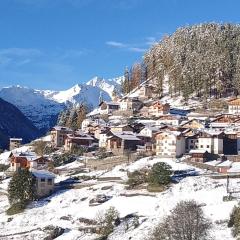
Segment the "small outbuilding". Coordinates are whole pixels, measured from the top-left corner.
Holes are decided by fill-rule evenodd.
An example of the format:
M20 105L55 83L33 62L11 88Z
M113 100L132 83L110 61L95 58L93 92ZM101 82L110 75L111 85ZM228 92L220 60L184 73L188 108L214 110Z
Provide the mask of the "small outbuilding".
M35 180L36 193L37 197L44 197L49 195L53 192L54 188L54 183L55 175L52 173L48 171L42 170L34 170L33 169L32 174Z

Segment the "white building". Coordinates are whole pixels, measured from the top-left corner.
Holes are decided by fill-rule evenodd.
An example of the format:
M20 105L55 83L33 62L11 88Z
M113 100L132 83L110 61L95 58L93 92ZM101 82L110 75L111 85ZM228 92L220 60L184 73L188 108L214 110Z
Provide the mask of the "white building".
M223 154L223 132L215 131L209 131L207 132L201 132L199 133L198 142L198 149L208 151L209 153L218 154Z
M228 102L228 110L229 114L240 114L240 99L235 99Z
M99 148L106 148L107 146L108 133L110 132L109 129L104 129L103 131L102 129L99 135Z
M83 120L81 126L81 128L84 132L85 130L93 121L91 120L93 119L87 118Z
M180 131L164 131L156 134L156 155L166 157L178 157L182 156L185 152L185 138Z
M148 137L152 138L155 132L156 134L159 130L159 128L154 126L147 126L143 128L139 133L139 135Z

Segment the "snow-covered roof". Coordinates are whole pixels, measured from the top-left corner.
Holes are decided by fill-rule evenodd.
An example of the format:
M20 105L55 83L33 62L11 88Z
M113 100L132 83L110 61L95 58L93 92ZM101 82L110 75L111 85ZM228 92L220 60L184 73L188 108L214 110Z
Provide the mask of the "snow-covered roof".
M217 160L212 160L214 161L209 161L204 164L206 164L212 166L216 166L222 162L223 161Z
M39 156L34 152L19 152L21 153L17 152L19 153L13 153L15 157L23 157L27 159L27 160L31 162L32 161L34 161L40 158L40 156Z
M52 173L48 171L44 170L33 170L31 171L33 175L37 178L55 178L55 175Z
M110 105L115 105L119 106L120 104L121 103L110 101L108 102L104 102L105 104Z
M221 131L214 129L206 129L203 131L211 135L219 135L223 133L223 131Z
M231 166L233 162L229 160L225 160L227 161L222 162L216 166L220 167L230 167Z
M73 135L70 134L66 136L70 139L83 140L93 140L93 138L89 135L85 134L79 135Z
M126 124L122 124L118 125L114 126L116 125L109 126L112 128L117 128L130 127L130 128L132 127Z
M172 135L176 136L179 136L183 133L179 131L171 131L167 130L165 131L160 131L159 134L165 134L163 133Z
M22 141L22 138L10 138L10 141Z
M86 115L87 117L96 115L100 114L100 108L96 108L94 109Z
M203 153L208 152L204 149L191 149L189 152L190 154L195 153Z
M141 131L144 131L142 130L147 129L151 131L159 131L159 128L155 126L148 126L144 127Z
M115 134L113 135L120 138L124 140L130 140L134 141L132 140L138 140L136 141L140 140L136 135L130 132L125 131L123 132L119 132L121 133L116 132L112 133ZM112 138L114 136L111 136L108 138Z
M62 131L60 130L67 131L71 131L73 130L67 127L59 126L55 126L52 128L58 131Z
M230 169L229 168L228 172L240 172L240 162L233 162Z

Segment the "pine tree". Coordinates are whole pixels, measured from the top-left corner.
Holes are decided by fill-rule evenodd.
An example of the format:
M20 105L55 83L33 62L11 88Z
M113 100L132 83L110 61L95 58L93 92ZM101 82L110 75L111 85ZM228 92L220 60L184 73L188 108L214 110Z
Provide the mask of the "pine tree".
M240 66L238 57L240 54L240 26L232 24L223 24L210 23L206 24L202 24L180 28L170 36L166 36L157 44L152 47L144 56L144 61L147 71L148 78L157 85L155 89L160 98L164 80L167 76L169 80L168 82L170 94L175 96L179 95L183 96L187 100L188 96L195 95L201 97L205 102L210 97L216 98L230 96L234 93L238 94L240 87L239 69Z
M164 185L166 185L170 183L171 179L170 174L171 176L171 166L168 165L168 164L162 162L154 164L150 172L149 171L148 180L149 184L153 186Z
M126 66L124 74L124 79L122 83L122 91L125 95L126 94L130 92L130 74L128 69Z
M70 129L76 130L78 128L77 123L77 118L78 116L76 107L73 107L70 112L70 115L67 122L67 127L72 128Z
M20 169L18 172L14 173L14 174L9 184L8 189L8 198L11 205L20 202L25 202L29 201L34 200L35 193L34 186L34 180L31 173L30 173L28 169Z

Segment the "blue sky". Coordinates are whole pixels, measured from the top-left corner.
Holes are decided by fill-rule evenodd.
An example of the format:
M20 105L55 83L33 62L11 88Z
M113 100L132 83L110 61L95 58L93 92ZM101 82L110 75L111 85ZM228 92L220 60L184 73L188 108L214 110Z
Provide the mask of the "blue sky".
M122 75L125 66L130 66L136 61L141 60L143 54L151 45L165 34L170 34L180 27L185 25L211 21L240 23L240 0L234 0L1 0L0 5L0 87L12 85L21 85L41 89L52 89L57 90L66 89L77 83L84 82L97 75L105 78L109 78Z

